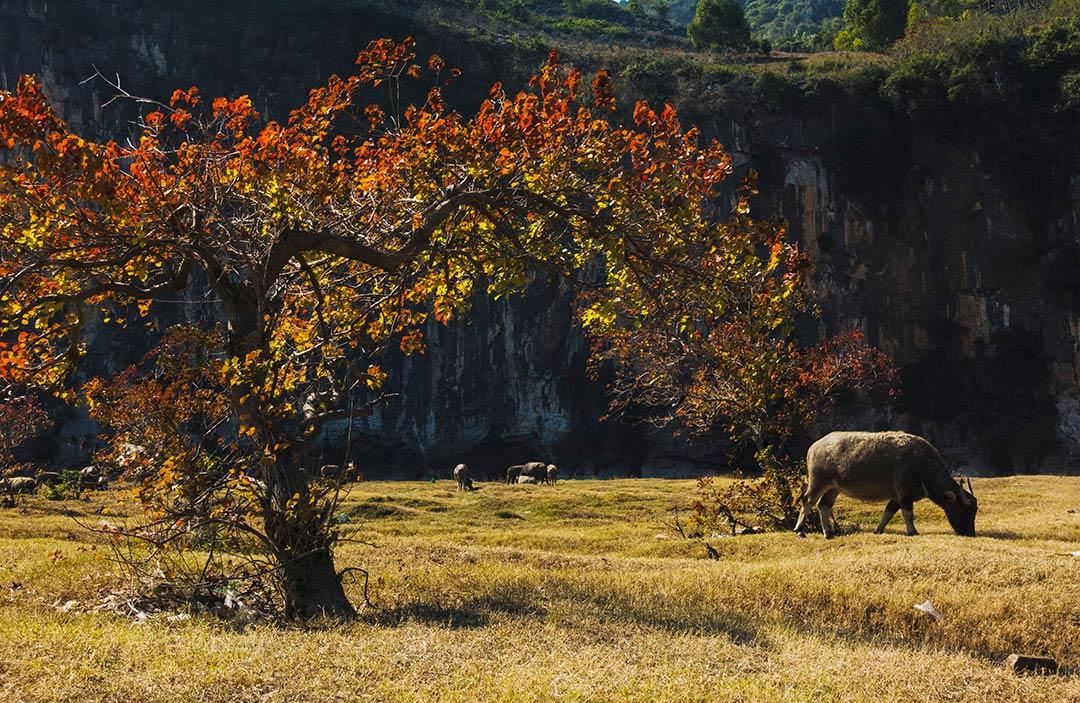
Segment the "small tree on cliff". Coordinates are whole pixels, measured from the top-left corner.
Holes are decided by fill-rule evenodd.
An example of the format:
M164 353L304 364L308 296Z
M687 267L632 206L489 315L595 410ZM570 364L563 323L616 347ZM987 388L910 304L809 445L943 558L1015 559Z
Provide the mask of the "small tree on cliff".
M701 146L695 130L684 131L670 106L659 113L642 103L634 110L635 128L613 127L608 118L615 108L610 77L603 70L593 79L591 101L580 96L581 76L551 57L527 90L510 97L497 84L472 119L447 109L440 90L456 76L437 56L417 65L410 41L379 40L360 53L355 76L333 77L283 122L262 120L247 97L203 100L197 89L179 90L142 116L137 138L125 144L89 141L68 129L33 78L23 77L14 93L0 93L0 373L12 383L61 388L82 352L89 320L122 325L186 291L210 291L204 323L173 327L156 353L118 378L89 384L83 394L139 488L151 521L137 531L159 552L214 535L272 578L287 616L354 615L335 564L337 481L318 475L313 443L326 422L349 418L377 402L386 377L369 359L391 340L407 352L420 349L428 317L444 322L465 310L476 288L496 296L523 290L533 269L564 276L581 285L581 322L604 334L663 314L675 326L688 299L713 293L731 231L709 227L702 209L730 168L719 145ZM412 80L428 83L427 99L388 117L382 105L394 106ZM213 548L203 572L231 567Z
M750 29L741 4L736 0L700 0L693 18L687 29L688 35L696 48L703 49L712 49L716 50L745 48L750 43Z
M881 51L886 49L903 35L908 20L910 0L848 0L843 14L844 26L834 40L835 48L843 50L862 50Z

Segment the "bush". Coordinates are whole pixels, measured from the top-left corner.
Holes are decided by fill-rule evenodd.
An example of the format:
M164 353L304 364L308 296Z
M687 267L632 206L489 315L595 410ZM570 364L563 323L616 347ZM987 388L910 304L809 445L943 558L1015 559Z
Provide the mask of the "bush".
M694 18L687 29L688 35L695 46L700 49L739 49L748 46L750 39L750 29L740 4L735 0L700 0Z
M45 497L49 500L63 500L77 496L79 492L80 480L79 472L72 470L66 470L60 473L60 480L54 483L48 483L44 485L45 491Z
M884 50L902 36L907 22L909 7L909 0L849 0L844 11L845 26L836 37L835 43L836 49L849 50Z
M744 9L747 21L756 33L768 39L773 47L787 51L815 51L815 37L827 22L839 18L844 8L844 0L745 0ZM831 40L827 46L832 47Z
M1058 106L1061 110L1075 110L1080 108L1080 71L1074 71L1063 76L1060 86L1061 96L1061 101Z

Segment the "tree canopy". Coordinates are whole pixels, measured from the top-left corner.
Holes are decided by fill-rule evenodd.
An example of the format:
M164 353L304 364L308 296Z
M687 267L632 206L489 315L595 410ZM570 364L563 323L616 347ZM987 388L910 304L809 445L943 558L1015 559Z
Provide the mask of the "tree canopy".
M552 55L527 89L512 95L496 84L471 118L447 109L442 92L458 75L437 55L418 63L411 41L379 40L359 54L355 75L331 78L282 122L262 118L247 97L205 99L194 86L157 103L116 91L146 109L130 142L92 141L71 131L32 76L0 95L0 380L9 388L33 386L70 396L71 372L85 350L88 324L126 325L182 294L205 302L204 315L166 331L160 348L120 377L86 383L78 396L105 427L114 457L137 480L150 520L133 532L159 554L197 535L223 534L271 578L287 616L353 615L333 560L339 482L319 474L313 445L325 423L368 412L382 396L387 376L372 359L390 342L407 352L422 349L421 327L431 318L444 323L467 309L473 293L500 296L522 290L536 272L565 278L577 288L581 324L601 335L649 319L681 324L688 301L711 296L730 232L711 225L705 207L729 171L729 159L718 144L702 144L696 129L683 130L673 109L636 105L631 127L617 127L611 77L601 70L584 93L581 74Z
M753 173L743 184L734 214L718 228L717 254L702 261L703 285L709 291L684 300L675 315L679 322L673 326L661 315L605 330L595 357L613 361L618 372L612 386L612 411L641 416L654 423L673 424L699 436L720 432L735 446L734 456L748 449L754 456L761 478L720 491L704 480L694 515L707 523L751 518L773 527L792 527L798 512L797 500L804 478L801 461L790 452L792 438L814 434L813 423L846 394L892 391L894 370L888 356L867 344L861 331L845 330L816 343L797 331L797 322L815 317L815 297L805 275L809 261L777 223L752 219L748 200L755 192Z
M835 42L836 49L863 50L882 50L887 48L903 35L908 19L910 0L848 0L844 10L844 27L836 37Z
M686 30L695 47L702 49L736 49L746 47L750 41L750 30L741 4L736 0L700 0L693 19Z

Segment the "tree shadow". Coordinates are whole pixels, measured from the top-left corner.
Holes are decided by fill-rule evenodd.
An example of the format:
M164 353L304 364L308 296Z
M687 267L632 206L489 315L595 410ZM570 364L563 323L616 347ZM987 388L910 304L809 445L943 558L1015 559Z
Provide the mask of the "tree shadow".
M645 626L676 633L691 631L709 634L725 634L734 644L748 646L768 647L768 641L763 637L761 627L749 617L734 614L730 612L707 616L695 622L689 622L685 619L637 612L630 617L622 616L617 619L626 620Z
M405 606L382 610L372 610L361 613L360 620L369 624L387 626L396 626L411 622L440 625L453 629L471 629L485 627L490 621L490 616L487 612L461 607L443 606L438 604L416 603Z
M374 608L361 612L359 620L372 624L391 626L396 626L408 623L433 624L455 629L472 629L486 627L496 614L517 617L537 617L543 619L547 614L545 609L534 604L504 599L477 598L458 605L449 605L427 602L415 602L389 608Z
M594 597L581 592L573 594L572 601L579 606L592 607L596 617L608 623L619 623L632 624L673 633L695 632L712 635L721 634L728 636L734 644L768 647L768 641L763 637L761 623L747 614L739 613L720 607L703 605L698 611L685 616L648 609L636 603L614 602L608 598Z

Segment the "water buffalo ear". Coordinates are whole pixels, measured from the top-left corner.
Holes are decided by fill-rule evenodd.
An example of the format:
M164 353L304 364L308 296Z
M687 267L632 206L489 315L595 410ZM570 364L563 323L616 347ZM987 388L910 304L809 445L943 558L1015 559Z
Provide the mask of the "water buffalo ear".
M944 496L951 502L957 502L957 497L956 493L950 490L944 491Z

